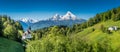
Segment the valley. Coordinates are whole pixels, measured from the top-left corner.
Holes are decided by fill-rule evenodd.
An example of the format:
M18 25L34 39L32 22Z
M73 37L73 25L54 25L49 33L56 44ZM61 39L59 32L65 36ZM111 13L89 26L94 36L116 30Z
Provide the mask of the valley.
M1 0L0 3L0 52L120 52L120 4L120 0L76 0L16 0Z

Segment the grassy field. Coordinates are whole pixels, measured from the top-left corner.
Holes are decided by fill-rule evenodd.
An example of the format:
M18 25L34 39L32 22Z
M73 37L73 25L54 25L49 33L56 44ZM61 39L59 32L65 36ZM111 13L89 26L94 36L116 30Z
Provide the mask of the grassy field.
M104 41L105 39L109 39L109 42L114 51L118 51L119 50L120 52L119 48L120 50L120 29L118 30L116 31L112 31L112 33L111 34L105 33L104 33L100 30L100 26L103 25L106 27L115 26L119 27L120 28L120 22L120 21L117 21L115 22L111 20L107 20L109 21L99 23L91 27L85 29L81 32L77 33L78 34L74 36L78 37L82 37L82 38L87 40L87 41L91 43L100 42ZM94 30L96 31L92 31L92 28L96 29Z
M10 40L0 37L0 52L24 52L24 50L21 44L17 42Z

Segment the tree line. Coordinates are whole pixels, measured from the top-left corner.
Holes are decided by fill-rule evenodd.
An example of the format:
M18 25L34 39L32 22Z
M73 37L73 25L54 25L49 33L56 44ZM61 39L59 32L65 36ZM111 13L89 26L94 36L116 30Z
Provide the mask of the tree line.
M81 24L75 24L72 29L77 32L81 31L86 28L90 27L98 23L107 21L108 20L119 21L120 19L120 7L116 8L111 9L113 10L108 10L107 12L103 12L103 13L96 14L96 16L95 16L92 18L91 18L87 21ZM79 29L79 30L78 31L78 29Z
M19 41L17 42L21 41L20 38L21 40L21 36L23 32L23 29L21 25L18 21L15 21L8 16L6 15L0 15L0 37L2 37L16 41Z
M92 43L87 41L87 39L85 39L82 37L77 36L76 33L83 31L84 29L92 26L98 23L107 21L108 20L119 21L120 19L120 7L116 8L115 8L111 10L109 10L106 12L101 13L97 14L92 18L91 18L87 21L81 24L76 24L72 26L74 27L60 26L53 26L41 29L40 29L33 31L32 30L32 35L33 37L31 41L27 43L26 52L113 52L113 49L112 49L110 41L111 39L106 37L102 42L98 42ZM20 42L21 36L23 32L23 30L21 24L17 21L12 20L9 16L4 15L0 15L0 37L5 37L5 38ZM104 33L104 26L101 26L102 29L101 29ZM93 27L92 31L96 30Z
M88 28L92 26L101 22L104 22L108 20L119 21L120 19L120 7L116 8L114 8L105 12L97 14L92 18L91 18L87 21L81 24L76 24L71 27L63 26L55 26L47 27L45 28L32 31L33 38L32 41L28 42L28 43L27 47L26 52L113 52L117 50L113 50L113 48L111 46L111 42L110 44L111 39L107 37L104 37L106 38L101 41L103 42L97 42L93 43L86 41L88 40L84 38L76 35L77 33L82 31L86 28ZM104 32L106 31L104 25L101 25L101 31ZM94 27L92 30L93 31L95 31Z
M74 33L72 34L83 31L84 29L92 26L98 23L108 21L106 20L111 20L116 21L120 20L120 7L117 8L113 8L112 10L108 10L107 12L103 12L103 13L96 14L96 16L93 16L95 17L89 19L88 21L84 22L81 24L76 24L71 27L63 26L54 26L48 27L41 29L40 29L33 31L33 35L34 33L35 35L39 40L42 36L44 36L50 33L56 33L61 34L66 36L71 34ZM105 29L104 25L101 25L101 31L106 31L108 34L109 32L108 33L106 29ZM93 32L95 30L93 27Z

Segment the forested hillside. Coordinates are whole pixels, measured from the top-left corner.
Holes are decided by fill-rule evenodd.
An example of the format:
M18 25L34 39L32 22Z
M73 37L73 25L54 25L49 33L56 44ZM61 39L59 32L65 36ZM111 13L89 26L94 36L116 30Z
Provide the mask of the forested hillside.
M109 10L105 12L96 14L97 15L92 18L91 18L87 21L81 24L75 24L75 25L71 27L63 26L53 26L46 28L35 30L31 32L33 37L32 39L27 39L23 41L27 44L25 44L25 52L120 52L120 38L119 40L120 34L120 7L116 8ZM22 44L21 36L23 33L23 29L20 23L17 21L12 20L11 18L5 15L1 15L0 18L0 52L24 52L24 48L22 46L23 42ZM114 30L109 30L110 27L115 27L118 29Z
M0 36L7 38L12 40L19 41L22 31L23 33L22 29L23 31L21 24L18 22L13 20L9 17L5 15L1 15L0 17L1 21L0 24L1 22L0 27L1 32Z
M32 32L33 38L31 42L30 40L27 44L26 52L120 52L120 48L119 50L120 44L120 38L119 40L120 34L120 7L119 7L117 8L116 8L109 10L105 12L96 14L97 15L92 18L90 18L87 22L80 24L76 24L72 27L60 26L55 26L47 28L37 30ZM117 30L112 30L114 31L107 30L112 26L117 26Z
M0 52L24 52L24 50L21 43L21 36L23 32L21 24L18 22L13 20L9 17L5 15L0 15Z

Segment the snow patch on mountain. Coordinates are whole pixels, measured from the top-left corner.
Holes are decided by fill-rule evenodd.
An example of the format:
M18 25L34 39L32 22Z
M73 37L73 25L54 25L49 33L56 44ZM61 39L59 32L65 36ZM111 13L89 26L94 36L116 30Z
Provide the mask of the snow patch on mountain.
M69 11L66 13L67 14L63 16L62 19L63 20L76 20L77 19L76 16Z
M69 11L64 15L62 16L58 14L56 14L51 18L48 20L76 20L77 18L74 14Z
M60 14L56 14L51 18L48 20L60 20L62 16L58 15Z
M74 14L69 11L64 15L62 16L63 15L56 14L51 18L50 18L46 20L38 20L27 18L23 18L20 20L21 24L24 24L21 26L23 26L25 30L27 28L25 27L31 26L32 30L40 29L41 28L48 27L56 25L62 25L67 26L71 26L75 24L79 24L86 21L85 19L77 18ZM23 22L21 22L21 21L22 21Z
M19 21L22 21L26 23L35 23L39 21L40 20L37 20L29 18L23 18Z

